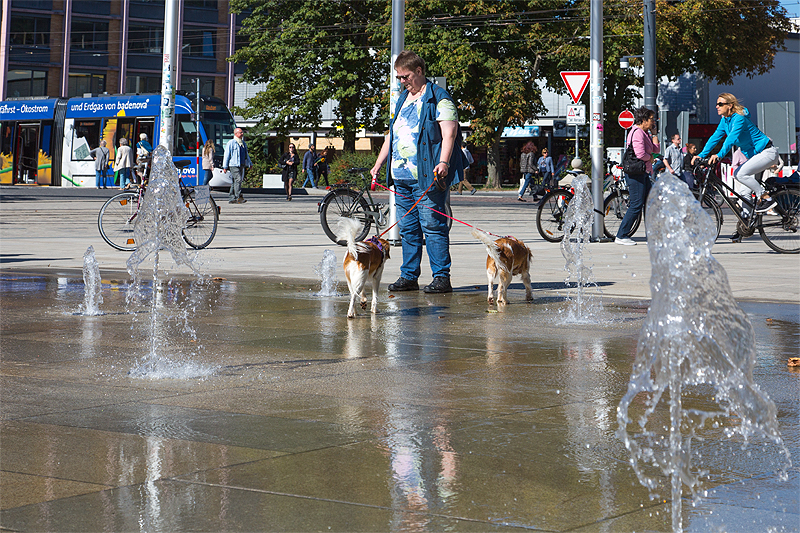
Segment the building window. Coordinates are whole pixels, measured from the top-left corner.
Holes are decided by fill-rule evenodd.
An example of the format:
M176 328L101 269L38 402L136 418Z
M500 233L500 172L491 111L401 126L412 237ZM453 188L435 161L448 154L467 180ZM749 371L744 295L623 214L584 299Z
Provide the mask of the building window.
M135 25L129 25L129 52L162 54L163 40L163 27L158 27Z
M10 21L10 42L11 46L27 46L44 47L49 48L50 19L31 17L21 17L18 15L13 15Z
M218 10L218 0L185 0L185 4L187 7L211 9Z
M195 57L215 58L216 31L212 29L185 28L183 34L182 52L184 56Z
M125 89L126 93L161 93L161 77L145 76L138 76L126 75L126 85Z
M14 69L8 71L7 92L7 97L20 97L47 96L47 71L25 70Z
M72 21L71 40L71 49L76 50L97 50L108 51L108 23L99 21L77 20Z
M212 77L200 77L200 95L214 95L214 85L215 79ZM197 78L191 77L184 74L181 78L181 90L190 93L196 93L197 89Z
M70 73L68 84L68 97L81 96L88 93L95 94L99 94L105 92L105 80L106 76L104 74L86 73Z

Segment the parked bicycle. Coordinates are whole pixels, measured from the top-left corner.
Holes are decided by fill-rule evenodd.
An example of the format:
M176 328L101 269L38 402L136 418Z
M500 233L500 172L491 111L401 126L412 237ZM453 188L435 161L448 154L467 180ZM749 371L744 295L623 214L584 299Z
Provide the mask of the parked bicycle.
M563 240L564 230L564 223L567 207L574 194L573 188L559 187L555 189L549 188L538 205L536 222L539 234L546 240L550 242L559 242ZM604 191L609 191L604 200L604 226L603 230L606 237L611 238L615 237L620 224L629 206L629 194L623 177L614 176L611 170L612 166L618 164L612 161L606 161L607 170L604 180ZM641 222L641 214L634 223L633 232L635 233ZM580 171L570 170L566 173L577 175Z
M361 230L356 237L356 241L364 240L369 233L373 223L376 227L376 231L388 225L390 203L381 203L374 200L370 191L370 180L366 180L364 174L371 169L365 168L351 168L346 171L359 183L342 183L330 192L326 196L318 205L321 225L326 235L334 242L345 247L346 241L336 234L339 218L344 217L358 220L361 224ZM448 198L445 207L445 213L448 217L448 228L452 227L452 212ZM398 217L404 215L398 212Z
M776 203L772 209L764 213L754 213L756 201L752 194L744 196L739 194L722 180L719 173L719 162L711 166L706 158L698 161L694 169L695 178L698 188L695 194L700 201L703 208L716 222L718 235L723 222L722 211L714 200L714 191L719 195L737 219L737 233L743 238L752 236L757 229L761 237L770 248L780 253L800 253L800 187L793 184L778 184L764 183L765 190Z
M98 228L103 239L113 248L124 251L134 251L137 246L134 235L134 225L145 195L148 175L145 176L137 191L125 191L114 196L105 202L98 215ZM188 245L196 249L203 249L211 243L217 231L219 210L207 187L186 186L179 178L180 189L183 202L190 213L182 230L183 238ZM188 161L175 163L176 167L181 168L191 163Z

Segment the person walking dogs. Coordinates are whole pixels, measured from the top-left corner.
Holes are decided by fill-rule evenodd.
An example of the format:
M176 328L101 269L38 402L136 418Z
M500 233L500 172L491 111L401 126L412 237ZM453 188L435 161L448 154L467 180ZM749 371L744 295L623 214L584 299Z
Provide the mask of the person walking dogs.
M724 142L719 152L709 157L709 163L713 164L719 159L725 157L734 145L739 146L747 161L734 171L734 178L754 192L758 201L755 207L755 213L764 213L776 205L763 186L756 178L757 174L777 164L780 158L777 148L773 146L772 140L762 132L752 123L748 109L742 106L734 95L722 92L717 98L716 105L717 112L721 119L717 129L708 140L698 156L705 159L724 136ZM731 235L731 240L738 242L742 239L738 232ZM743 215L747 208L746 204L743 208Z
M245 176L246 169L252 167L252 163L249 157L247 148L243 138L243 130L237 127L234 131L234 138L227 143L224 153L223 162L223 172L227 172L230 168L232 181L229 193L229 203L245 203L246 201L241 194L241 186Z
M418 281L424 240L433 277L432 282L423 289L427 293L452 293L450 278L451 258L449 248L449 230L446 218L430 209L444 212L449 186L460 181L463 171L463 156L458 144L462 138L455 104L448 92L425 78L425 62L415 53L404 49L397 57L395 64L396 77L403 85L389 130L375 164L370 172L374 180L386 161L387 185L394 184L397 193L396 200L403 254L400 277L388 287L389 291L410 291L419 289Z
M627 144L632 146L634 154L637 159L645 162L645 173L626 173L625 177L629 192L629 207L621 222L614 242L621 245L636 245L630 234L635 221L642 211L652 184L650 178L652 172L653 154L659 151L658 139L655 135L651 135L650 131L655 131L656 123L655 112L645 107L641 107L634 110L634 126L627 137Z
M116 152L116 155L114 169L119 175L121 189L126 189L130 187L129 179L131 179L131 171L134 163L132 150L128 144L128 140L124 137L119 139L119 146Z
M107 188L105 184L105 177L109 164L110 152L106 146L107 144L105 140L101 140L98 147L90 151L90 153L95 160L96 184L96 188Z
M314 163L315 163L318 156L315 149L315 145L309 145L309 150L303 155L303 172L307 175L302 186L304 188L309 181L312 188L316 188L316 180Z

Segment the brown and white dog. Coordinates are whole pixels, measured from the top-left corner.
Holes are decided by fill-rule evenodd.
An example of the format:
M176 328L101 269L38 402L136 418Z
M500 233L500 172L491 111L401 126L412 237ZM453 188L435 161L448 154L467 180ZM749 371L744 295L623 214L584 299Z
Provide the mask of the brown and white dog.
M364 293L364 287L369 279L372 283L372 296L371 313L377 313L377 295L385 263L389 256L390 242L374 236L366 241L355 242L355 237L360 231L362 227L360 223L352 219L346 218L340 218L338 235L344 235L347 242L347 251L344 258L343 265L344 271L351 297L347 318L354 318L356 314L355 299L360 296L360 304L362 309L366 309L366 297Z
M497 280L497 304L507 304L507 289L514 275L520 275L526 290L526 300L532 301L532 291L529 270L532 252L523 242L511 236L503 237L494 241L486 232L476 229L471 234L486 245L488 254L486 265L486 269L488 281L488 304L494 304L493 289L493 283Z

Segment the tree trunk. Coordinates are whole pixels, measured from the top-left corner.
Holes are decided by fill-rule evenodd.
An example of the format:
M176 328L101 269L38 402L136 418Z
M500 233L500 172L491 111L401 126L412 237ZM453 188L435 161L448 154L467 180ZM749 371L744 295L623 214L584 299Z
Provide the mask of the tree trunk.
M488 188L500 188L500 170L499 168L500 160L499 141L500 143L501 131L495 134L494 141L487 151L487 166L488 176L486 186Z

